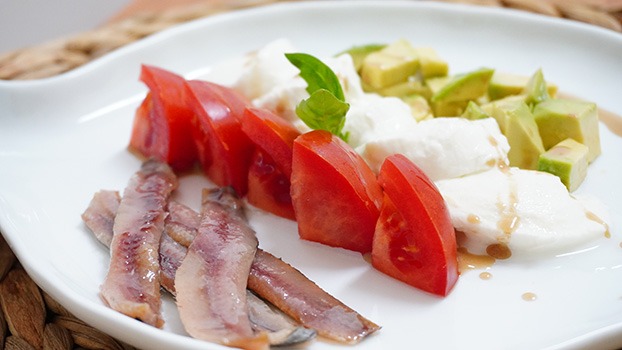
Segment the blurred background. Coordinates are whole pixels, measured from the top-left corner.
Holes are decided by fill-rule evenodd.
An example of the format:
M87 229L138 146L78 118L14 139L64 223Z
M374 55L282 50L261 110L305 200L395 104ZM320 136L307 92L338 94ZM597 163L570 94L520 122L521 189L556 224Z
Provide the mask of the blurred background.
M130 0L0 0L0 52L5 52L63 37L101 26L111 17L130 3Z

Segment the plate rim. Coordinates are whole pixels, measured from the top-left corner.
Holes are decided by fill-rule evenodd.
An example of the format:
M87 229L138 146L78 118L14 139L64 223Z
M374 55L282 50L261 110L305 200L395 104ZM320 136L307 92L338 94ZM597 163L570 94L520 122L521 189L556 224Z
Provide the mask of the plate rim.
M369 7L379 6L399 8L403 6L412 7L424 7L437 8L443 11L467 12L489 14L522 18L539 22L543 21L588 31L613 38L622 45L622 38L607 30L589 25L567 20L558 19L516 11L512 14L506 14L507 9L482 8L470 5L445 4L437 2L413 1L383 1L341 1L337 2L319 1L311 1L287 3L279 3L253 8L244 9L228 13L218 14L178 25L125 46L73 70L55 77L31 81L0 81L0 94L4 92L19 91L30 88L45 89L88 74L99 69L105 65L113 65L117 58L149 46L156 46L161 41L170 36L182 35L187 31L199 30L210 23L241 18L250 14L259 15L264 12L272 12L276 7L280 11L309 7L326 8L342 7L354 5ZM49 280L33 267L27 257L26 262L22 264L30 276L41 286L43 280L46 286L45 290L56 299L65 300L61 304L65 305L70 302L68 293L73 295L72 303L76 302L75 297L79 297L79 307L85 313L97 313L93 304L87 299L67 288L60 288ZM188 346L226 348L211 344L207 345L203 342L168 332L162 332L150 326L138 324L138 330L156 339L164 340L172 335L192 341ZM11 229L4 216L0 216L0 228L7 242L22 262L27 254L23 252L27 247L14 246L15 241L5 235ZM600 330L592 333L622 332L622 321L611 330ZM132 329L136 326L136 322L128 318L127 322L123 322L122 326ZM589 333L574 340L568 340L569 345L574 345L584 337L589 338ZM0 208L4 206L0 193ZM117 317L111 317L111 321L118 321ZM83 320L93 318L82 316ZM117 313L109 309L111 315Z

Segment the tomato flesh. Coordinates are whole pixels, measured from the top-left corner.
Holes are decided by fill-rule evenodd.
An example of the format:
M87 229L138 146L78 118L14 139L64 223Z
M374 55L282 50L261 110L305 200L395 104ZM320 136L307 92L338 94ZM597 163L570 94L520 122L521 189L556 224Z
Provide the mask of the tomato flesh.
M300 133L291 123L265 109L247 108L244 114L242 129L257 147L252 159L248 177L248 189L247 198L250 203L257 207L279 216L294 220L295 217L290 194L290 181L292 165L293 142Z
M298 136L294 143L291 183L291 194L300 237L304 239L360 252L367 253L371 251L375 225L379 215L379 208L382 201L382 191L376 180L376 176L362 158L347 144L337 137L324 130L315 130Z
M199 161L206 175L218 186L232 186L241 197L247 193L247 176L254 145L242 130L241 125L242 114L248 102L242 97L230 89L210 82L196 80L186 82L186 101L194 112L194 135Z
M295 220L295 216L290 193L290 180L276 165L272 158L262 150L258 149L254 152L249 170L248 179L248 188L247 199L249 203L261 209L284 218Z
M185 78L160 68L143 65L140 78L148 87L150 91L137 111L134 119L130 143L130 148L148 158L154 158L167 163L178 171L186 170L192 167L196 160L195 144L192 138L192 124L193 112L185 103L183 96Z
M430 293L443 296L449 293L457 281L458 277L456 237L445 202L436 187L416 165L402 155L394 155L387 158L382 165L378 179L384 190L384 196L380 216L376 226L372 252L372 265L378 270L399 280Z

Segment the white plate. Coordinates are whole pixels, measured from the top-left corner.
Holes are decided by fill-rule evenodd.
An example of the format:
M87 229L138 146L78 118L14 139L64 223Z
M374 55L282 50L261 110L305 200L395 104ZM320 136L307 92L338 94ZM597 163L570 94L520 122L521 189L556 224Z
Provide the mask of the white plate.
M138 82L139 66L143 62L164 67L191 77L204 74L207 67L257 48L278 37L289 37L300 49L318 55L329 55L358 43L389 42L403 37L418 45L432 45L450 62L453 73L484 66L527 75L539 68L564 91L596 102L601 106L622 115L620 92L622 64L622 35L581 24L510 11L476 7L431 3L387 2L332 2L287 4L221 15L180 26L119 50L75 71L50 79L28 82L0 82L0 228L32 278L73 313L101 330L141 348L217 349L221 347L184 337L172 300L165 300L164 312L167 325L164 332L123 316L105 307L98 297L98 288L106 273L109 253L89 235L79 218L96 189L122 189L141 163L126 150L134 112L146 89ZM611 239L602 239L582 253L537 261L500 261L489 270L494 278L482 281L477 270L464 273L452 293L444 299L430 296L374 271L358 254L298 240L294 224L255 211L251 216L263 247L293 264L321 286L384 328L355 349L433 348L527 349L544 348L612 348L622 346L622 257L620 221L622 210L622 165L622 140L602 125L603 154L590 168L589 178L579 192L599 197L612 212ZM208 182L198 176L184 178L181 199L192 204L198 201L198 188ZM311 349L343 348L317 340ZM536 301L527 302L521 296L528 291L537 295Z

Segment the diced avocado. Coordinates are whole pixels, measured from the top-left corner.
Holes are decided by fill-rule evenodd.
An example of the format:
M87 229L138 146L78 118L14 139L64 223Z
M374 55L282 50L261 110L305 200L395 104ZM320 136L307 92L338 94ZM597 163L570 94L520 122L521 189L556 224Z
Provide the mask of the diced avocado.
M588 147L570 138L568 138L554 146L540 156L538 164L538 170L550 173L559 177L563 184L567 187L570 192L576 190L586 177L588 165Z
M510 95L515 95L520 94L523 89L528 81L528 77L518 75L495 71L489 83L488 94L491 100L495 100L503 98Z
M379 89L407 81L408 78L416 73L419 67L419 61L415 51L408 41L404 40L399 40L389 45L378 51L373 52L369 54L364 58L361 70L361 79L373 89Z
M544 101L550 98L547 88L547 84L545 80L541 69L538 69L530 78L521 93L522 94L526 95L526 103L530 105L534 105Z
M526 97L523 95L511 95L502 99L485 104L479 106L486 113L496 119L502 133L505 133L506 127L506 123L507 115L506 111L520 108L524 103Z
M435 116L460 116L465 110L469 101L479 99L486 93L488 81L494 70L484 68L475 71L450 77L439 77L427 79L425 82L430 89L432 96L430 99L431 105Z
M430 88L421 81L414 79L408 79L408 81L401 83L382 89L377 90L377 93L383 96L390 96L401 97L413 95L431 96Z
M401 97L403 101L410 106L413 117L418 121L420 121L428 119L433 118L432 110L425 97L418 95L412 95L408 96Z
M492 117L487 113L476 103L470 100L463 114L462 113L462 117L470 120L474 120L487 118Z
M450 102L431 102L432 109L435 117L454 117L459 116L463 114L468 104L468 101L452 101Z
M382 48L386 47L386 44L366 44L368 45L354 46L347 50L341 52L336 55L337 56L344 54L349 54L352 58L354 66L357 72L360 72L364 60L370 53L381 50Z
M533 112L545 148L548 149L559 143L567 138L571 138L587 146L588 148L588 162L592 162L601 152L598 117L598 112L596 104L577 100L565 99L550 99L537 104Z
M522 94L530 79L530 77L495 71L489 83L488 93L490 100L497 100L508 96ZM557 90L557 86L547 81L546 85L548 94L552 97L556 96Z
M449 102L473 100L477 99L486 93L488 89L488 83L494 71L494 69L482 68L477 70L462 74L456 75L439 90L433 93L431 100L433 102Z
M506 137L510 146L510 150L508 156L511 166L515 166L524 169L537 169L539 157L545 150L542 143L534 117L529 107L522 101L506 101L506 103L497 105L493 110L493 116L499 124L500 128Z
M443 77L438 77L430 78L425 80L424 83L429 89L432 95L434 95L438 93L444 86L448 84L451 79L451 77L445 76Z
M445 76L448 74L448 63L439 57L437 53L433 48L429 47L415 47L415 51L419 59L421 75L425 79L432 77Z

